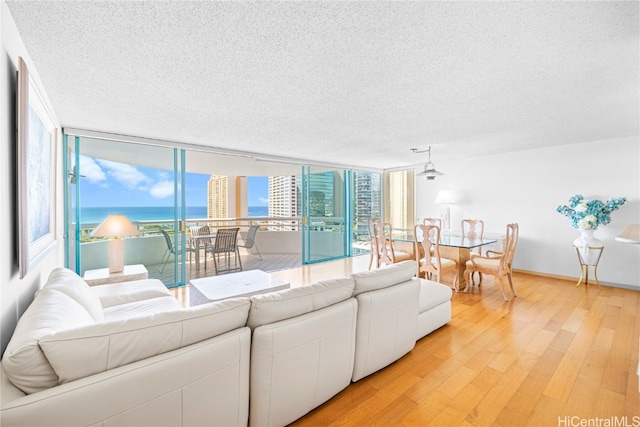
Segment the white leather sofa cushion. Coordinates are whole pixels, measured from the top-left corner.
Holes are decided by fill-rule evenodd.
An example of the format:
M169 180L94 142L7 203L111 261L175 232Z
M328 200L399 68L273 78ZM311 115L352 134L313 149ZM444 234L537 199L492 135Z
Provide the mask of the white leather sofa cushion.
M247 325L253 329L261 325L275 322L297 316L326 307L351 297L354 285L352 278L341 278L339 279L322 281L310 285L257 295L251 296L251 305Z
M452 291L450 287L436 282L424 279L420 279L420 287L417 340L427 335L448 323L452 317L451 303Z
M450 301L452 297L452 290L450 287L434 281L424 279L420 279L421 289L420 288L419 307L419 313L424 312L443 303Z
M89 285L81 277L71 270L64 268L56 268L51 272L43 289L55 289L66 294L80 304L86 309L96 322L100 322L104 320L103 307L99 299L91 290Z
M358 294L384 288L407 281L416 275L417 269L417 263L412 260L408 260L369 271L350 274L354 281L354 291L353 296L357 296Z
M93 286L89 287L93 294L97 296L104 308L138 301L167 296L171 296L171 292L167 288L160 280L154 279L141 280Z
M387 366L412 350L415 345L418 323L418 301L420 289L420 283L417 277L394 285L372 291L360 293L356 298L358 302L358 311L356 335L356 347L355 360L352 381L357 381Z
M240 327L245 325L250 305L248 298L235 298L183 309L103 322L49 334L40 339L40 346L59 378L59 383L65 383L189 345Z
M46 335L80 326L95 324L94 320L87 310L74 299L66 294L52 287L40 290L31 304L19 320L3 356L2 363L8 378L16 387L28 394L33 393L55 386L58 382L58 377L39 346L39 340Z
M257 327L253 330L250 371L250 426L282 426L287 425L328 400L349 385L354 361L356 305L355 299L349 299L296 317Z
M145 300L112 306L104 309L105 321L107 322L135 317L141 317L169 311L182 310L181 304L172 296L152 298L151 300Z

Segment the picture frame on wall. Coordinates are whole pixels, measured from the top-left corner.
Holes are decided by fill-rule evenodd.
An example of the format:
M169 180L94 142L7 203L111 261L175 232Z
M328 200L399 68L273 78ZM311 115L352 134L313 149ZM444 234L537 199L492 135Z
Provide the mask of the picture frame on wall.
M56 242L55 224L55 159L56 129L51 115L41 95L31 80L25 61L21 56L18 60L18 112L17 116L18 126L17 168L18 204L18 250L20 278L24 278L43 257L54 247Z

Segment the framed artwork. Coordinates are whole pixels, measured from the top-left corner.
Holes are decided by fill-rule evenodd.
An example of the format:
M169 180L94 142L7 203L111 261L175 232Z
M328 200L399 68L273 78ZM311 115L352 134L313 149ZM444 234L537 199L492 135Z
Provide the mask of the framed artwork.
M17 149L18 195L18 238L20 278L24 278L31 269L54 247L56 242L55 229L55 139L57 133L52 118L40 94L31 80L24 60L20 56L18 67L18 145Z

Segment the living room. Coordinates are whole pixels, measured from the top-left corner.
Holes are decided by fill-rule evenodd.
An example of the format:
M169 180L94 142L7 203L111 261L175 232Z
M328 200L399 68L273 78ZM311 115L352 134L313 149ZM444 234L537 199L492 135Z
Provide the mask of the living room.
M566 134L561 126L534 135L540 144L517 151L492 149L491 138L502 131L517 139L517 123L506 123L502 129L480 129L480 134L473 137L479 153L467 157L441 156L449 148L434 146L432 160L445 175L430 181L416 179L416 217L440 216L440 207L433 203L440 189L448 188L457 192L456 204L451 206L451 222L456 225L464 217L485 218L487 231L501 233L507 223L516 222L520 224L520 240L513 266L515 270L540 276L576 280L580 273L575 251L571 244L578 234L567 219L555 211L555 206L567 203L570 197L579 194L604 200L616 196L627 196L628 202L612 215L612 222L596 231L605 248L597 275L603 285L640 291L640 246L617 242L615 238L627 225L640 223L640 151L638 115L638 5L632 2L612 2L613 13L604 16L612 22L606 28L618 37L619 45L606 38L605 48L592 39L589 44L575 44L575 50L592 50L593 56L608 48L622 57L621 62L599 63L584 75L579 71L591 64L568 60L544 71L549 74L557 73L555 92L569 91L572 81L568 75L580 76L578 87L582 90L605 87L585 105L572 104L573 111L556 109L553 105L543 104L539 110L526 110L523 114L542 129L551 116L559 116L570 126L576 121L586 129L582 135ZM0 156L4 178L0 187L1 223L4 230L0 266L1 349L5 349L18 320L54 268L64 266L63 179L55 182L55 244L24 278L20 278L18 267L18 228L15 113L18 57L25 58L37 87L48 95L47 76L40 74L38 62L24 42L7 2L3 1L1 7L3 53L0 68L2 87ZM515 92L508 104L511 109L537 101L537 92ZM403 141L395 144L395 150L413 156L405 161L405 166L413 164L419 171L426 158L409 153L410 146ZM62 163L63 154L59 148L53 162L58 177L63 176ZM460 114L451 112L455 122L462 124L473 118L464 116L463 109ZM313 161L315 149L308 145L305 160ZM79 124L55 120L58 129ZM582 23L587 29L595 18L589 13ZM133 137L167 139L162 136L133 134ZM564 53L571 52L574 46L569 45ZM588 7L576 1L575 7ZM357 163L358 159L353 157L348 163ZM582 112L578 117L568 113ZM596 123L607 123L600 129ZM487 92L498 89L488 86Z

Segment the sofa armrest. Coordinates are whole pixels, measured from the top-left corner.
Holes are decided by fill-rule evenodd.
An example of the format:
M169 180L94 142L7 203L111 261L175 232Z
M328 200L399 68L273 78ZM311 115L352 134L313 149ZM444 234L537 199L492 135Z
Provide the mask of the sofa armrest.
M105 425L209 425L246 425L248 419L250 328L243 327L208 340L35 393L21 396L11 389L11 384L3 380L1 384L2 404L0 416L3 425L22 426L89 426L101 423Z
M104 308L160 297L171 296L172 294L160 280L154 279L139 280L112 284L99 285L90 287L91 292L98 297Z

